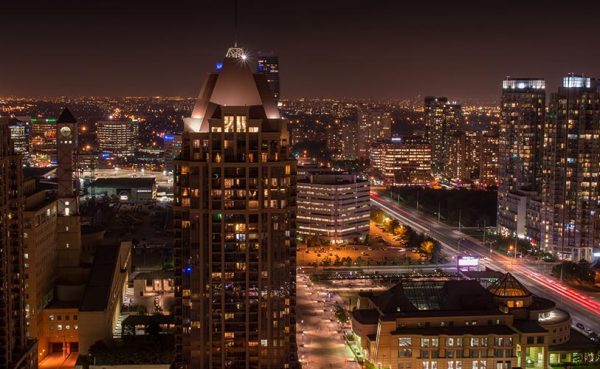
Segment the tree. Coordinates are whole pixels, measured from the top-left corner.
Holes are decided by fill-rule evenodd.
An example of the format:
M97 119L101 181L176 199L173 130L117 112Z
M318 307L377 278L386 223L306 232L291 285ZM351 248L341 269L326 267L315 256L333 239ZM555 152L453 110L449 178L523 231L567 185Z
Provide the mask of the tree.
M386 223L386 230L391 233L393 233L396 228L400 226L398 220L394 219L387 222Z
M400 225L394 229L394 235L396 236L397 242L397 246L400 247L407 247L408 245L409 240L408 235L408 229L406 226Z
M433 253L434 245L434 241L429 239L421 242L420 247L420 249L429 255L430 255Z

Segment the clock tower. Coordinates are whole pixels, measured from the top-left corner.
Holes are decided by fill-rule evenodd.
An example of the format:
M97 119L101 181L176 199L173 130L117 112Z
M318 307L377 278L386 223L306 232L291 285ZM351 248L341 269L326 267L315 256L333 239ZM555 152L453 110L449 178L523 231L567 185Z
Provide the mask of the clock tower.
M65 108L56 121L57 152L58 206L57 231L57 239L58 261L59 267L77 267L80 265L81 250L81 240L79 210L79 203L78 184L73 175L76 171L74 169L76 164L77 138L77 121L68 108Z

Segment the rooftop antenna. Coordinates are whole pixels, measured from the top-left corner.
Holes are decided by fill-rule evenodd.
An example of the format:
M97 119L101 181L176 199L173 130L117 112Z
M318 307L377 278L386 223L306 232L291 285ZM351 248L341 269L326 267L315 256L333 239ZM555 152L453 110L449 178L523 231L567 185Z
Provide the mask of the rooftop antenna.
M238 31L238 1L236 0L234 0L234 47L238 48L237 47Z
M238 1L234 0L234 46L229 48L226 55L226 58L236 58L246 60L246 56L243 49L240 47L238 47L237 39L238 37Z

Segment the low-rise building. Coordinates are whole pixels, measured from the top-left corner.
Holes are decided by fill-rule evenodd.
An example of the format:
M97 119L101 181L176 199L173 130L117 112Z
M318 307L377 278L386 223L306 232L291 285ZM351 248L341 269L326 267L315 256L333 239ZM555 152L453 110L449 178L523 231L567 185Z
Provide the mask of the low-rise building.
M95 195L98 196L104 195L110 197L117 197L119 200L127 202L141 202L150 201L156 199L157 187L155 178L99 178L92 184Z
M572 335L570 314L556 307L554 302L533 295L509 273L486 288L475 280L419 281L401 282L385 292L361 292L356 307L352 313L352 328L366 359L379 367L409 369L508 369L516 367L546 369L549 364L565 360L569 354L566 349ZM586 350L590 347L579 343L573 350ZM581 338L574 332L573 337Z
M370 189L369 182L351 174L319 174L310 175L308 179L297 181L297 202L298 206L297 217L298 234L319 237L332 242L343 242L357 239L369 233L370 201L369 195Z

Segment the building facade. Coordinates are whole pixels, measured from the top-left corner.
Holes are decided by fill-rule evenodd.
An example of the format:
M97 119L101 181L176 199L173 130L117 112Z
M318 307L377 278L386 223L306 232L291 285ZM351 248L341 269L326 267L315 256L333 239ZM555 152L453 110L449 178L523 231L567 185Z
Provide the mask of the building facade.
M527 237L525 221L527 214L514 212L520 210L525 212L528 207L528 196L536 197L540 194L541 186L543 139L543 128L545 120L545 80L536 78L507 78L503 81L501 105L501 121L499 129L498 204L497 222L500 233L506 236L517 236L521 238ZM517 199L523 206L515 207L514 204Z
M164 157L165 171L172 172L174 168L173 161L179 154L181 150L181 139L182 139L180 134L170 134L164 136Z
M357 113L358 129L357 133L358 137L356 142L358 155L358 159L368 159L369 157L371 146L376 142L380 140L391 140L391 130L392 120L391 113L383 108L375 106L366 106L358 109Z
M571 318L566 311L556 308L554 302L533 295L509 273L485 288L475 280L421 281L405 281L384 292L360 292L357 306L352 313L352 329L364 352L365 358L377 367L409 369L509 369L515 367L538 369L547 369L552 359L556 365L561 362L560 355L551 356L552 350L557 351L571 339Z
M432 156L431 161L431 174L437 177L441 177L444 175L447 155L447 145L450 135L461 127L463 118L461 105L455 102L449 101L447 97L437 97L429 96L424 98L424 111L425 137L430 144Z
M280 86L279 56L274 55L270 55L262 54L258 56L257 63L257 72L266 76L269 87L273 94L275 100L279 101L281 93Z
M138 122L131 120L110 120L108 121L100 121L96 123L96 132L99 151L103 154L107 154L111 157L125 159L133 157L138 145Z
M30 165L30 145L31 127L31 123L30 119L19 119L19 117L15 117L11 119L9 124L11 137L14 147L15 152L21 155L24 167Z
M200 369L227 368L288 368L297 362L295 335L295 264L296 162L290 154L287 121L280 117L277 106L264 75L253 73L241 48L229 48L219 73L208 75L190 118L184 118L181 159L175 160L174 217L178 234L174 251L175 271L176 367Z
M600 240L600 217L599 206L600 196L598 182L600 167L600 94L597 79L571 74L564 78L562 84L557 93L552 95L548 118L545 128L544 143L545 147L542 196L543 208L542 242L544 247L562 258L578 261L582 259L591 261Z
M371 149L371 166L375 176L382 179L387 184L400 186L421 185L426 185L430 183L431 179L431 149L429 144L423 139L419 137L406 136L389 141L376 142Z
M370 188L368 180L363 180L352 174L314 174L303 180L299 180L297 184L297 202L298 206L297 219L298 234L318 237L333 243L345 242L359 239L369 234L370 200Z
M32 166L39 167L45 167L50 166L56 163L56 156L57 152L56 141L56 118L44 118L18 117L17 118L22 121L31 121L30 150L30 159Z
M12 369L32 369L37 367L36 344L32 341L28 340L26 326L25 259L23 243L23 216L24 202L22 164L21 157L15 152L12 144L8 119L0 117L0 280L2 287L0 291L0 367Z

